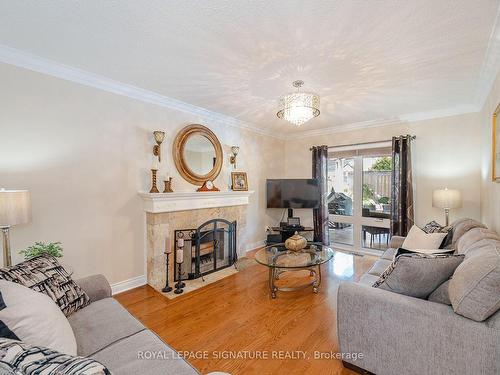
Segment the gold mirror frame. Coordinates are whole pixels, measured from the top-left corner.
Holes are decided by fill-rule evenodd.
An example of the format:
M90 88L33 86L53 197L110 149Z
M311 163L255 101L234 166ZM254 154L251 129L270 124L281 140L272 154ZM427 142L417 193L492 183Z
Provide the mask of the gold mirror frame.
M497 119L500 112L500 103L495 110L493 114L492 125L492 182L500 182L500 177L498 174L500 166L496 165L497 158L496 156L499 151L497 143L498 139L497 135L498 129Z
M195 185L202 186L207 180L214 181L220 173L223 162L223 154L221 145L216 135L208 128L202 125L197 124L193 124L185 127L178 133L174 141L173 156L176 167L182 177L187 181ZM200 175L192 171L186 163L184 156L184 148L189 138L194 135L200 135L206 137L211 142L214 147L215 153L215 164L211 171L204 175Z

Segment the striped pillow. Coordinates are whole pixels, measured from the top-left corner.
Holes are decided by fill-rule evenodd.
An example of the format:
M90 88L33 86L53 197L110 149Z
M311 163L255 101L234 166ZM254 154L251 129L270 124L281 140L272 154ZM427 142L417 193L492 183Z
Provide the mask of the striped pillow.
M35 291L43 293L52 298L63 312L66 317L80 309L90 304L90 300L87 294L72 280L71 276L59 263L56 258L49 255L42 255L23 262L16 265L0 269L0 279L17 283L25 286Z
M443 240L439 248L443 249L450 245L452 241L453 235L453 227L451 226L441 226L440 224L433 220L425 225L422 229L425 233L429 234L430 233L447 233L447 235Z
M82 357L76 357L60 353L53 350L38 346L34 346L18 341L4 338L0 338L0 360L3 365L10 368L13 372L28 375L111 375L110 371L102 364L90 358Z

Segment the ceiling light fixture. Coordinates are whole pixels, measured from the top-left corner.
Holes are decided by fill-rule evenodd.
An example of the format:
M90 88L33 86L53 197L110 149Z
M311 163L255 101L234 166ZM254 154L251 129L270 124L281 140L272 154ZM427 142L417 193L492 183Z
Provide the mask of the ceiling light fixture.
M301 92L299 90L304 84L301 80L293 81L293 86L297 88L297 92L288 94L281 97L280 100L279 110L277 113L277 118L284 119L293 124L299 126L313 118L319 116L320 112L319 107L320 103L320 99L318 95L313 93Z

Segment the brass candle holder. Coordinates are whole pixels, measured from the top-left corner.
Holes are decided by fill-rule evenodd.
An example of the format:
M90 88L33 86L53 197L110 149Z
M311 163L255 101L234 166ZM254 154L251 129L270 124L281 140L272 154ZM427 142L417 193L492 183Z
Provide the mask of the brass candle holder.
M171 193L173 192L172 185L172 177L168 177L170 178L168 180L164 180L164 189L163 193Z
M159 191L157 187L157 169L151 169L152 175L152 186L150 190L150 193L159 193Z

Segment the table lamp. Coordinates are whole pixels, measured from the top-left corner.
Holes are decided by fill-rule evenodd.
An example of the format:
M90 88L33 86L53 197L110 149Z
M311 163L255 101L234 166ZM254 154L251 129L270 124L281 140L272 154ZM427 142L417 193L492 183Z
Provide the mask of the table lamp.
M450 225L449 224L449 213L450 209L458 208L462 206L462 201L461 194L459 190L444 188L446 189L433 190L432 203L433 207L441 208L445 210L445 214L446 226Z
M3 236L3 263L4 267L12 265L10 247L9 230L11 226L28 223L31 221L31 200L29 191L25 190L12 190L0 189L0 226Z

